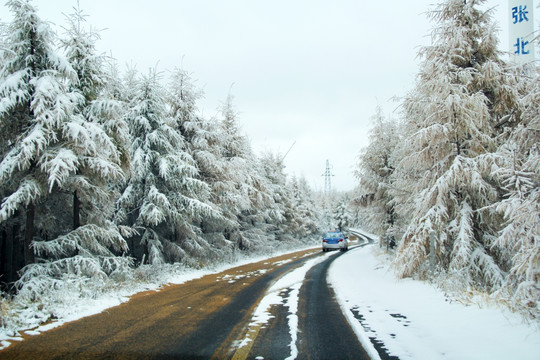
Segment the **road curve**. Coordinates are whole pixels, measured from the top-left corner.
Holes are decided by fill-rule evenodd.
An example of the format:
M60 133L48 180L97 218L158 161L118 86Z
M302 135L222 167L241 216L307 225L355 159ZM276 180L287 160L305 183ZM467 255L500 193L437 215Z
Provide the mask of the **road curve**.
M333 252L325 255L326 259L313 266L305 275L298 294L297 311L291 311L290 302L290 293L295 291L294 286L281 288L279 295L283 301L268 308L269 319L263 324L258 324L254 316L251 326L245 331L246 335L243 345L239 347L232 360L259 359L285 359L289 358L306 359L370 359L360 344L358 339L336 301L334 292L327 282L327 273L332 262L346 253ZM291 317L297 317L291 321Z
M245 337L254 310L272 284L283 275L302 265L308 260L322 255L319 249L310 249L235 268L178 285L167 286L157 292L151 291L135 295L130 301L96 315L72 322L36 336L24 335L25 341L14 343L0 352L0 359L229 359L236 355L234 344ZM364 353L333 297L333 291L326 285L326 273L331 262L343 254L335 254L311 269L300 291L299 311L298 359L352 358L363 359ZM262 330L251 348L253 356L262 356L267 359L286 358L289 354L291 338L287 324L288 312L282 306L271 310L275 317Z

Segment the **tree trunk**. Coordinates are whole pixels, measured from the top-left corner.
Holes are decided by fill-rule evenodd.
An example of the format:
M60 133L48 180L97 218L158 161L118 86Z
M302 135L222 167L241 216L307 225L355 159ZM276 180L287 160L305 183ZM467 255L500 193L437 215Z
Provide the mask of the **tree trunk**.
M26 224L24 244L24 255L25 265L27 265L35 262L35 259L33 250L31 247L34 235L34 225L35 209L34 204L30 203L27 208L26 215Z
M6 283L7 281L6 277L8 270L7 271L8 266L7 261L7 231L4 227L0 232L0 284L2 283Z
M17 280L18 271L24 266L24 257L21 231L20 230L21 226L20 221L21 217L19 211L16 211L14 217L14 218L18 220L14 222L8 229L7 257L9 265L8 272L7 276L8 282L13 282Z
M77 229L80 225L80 201L77 194L77 191L74 191L73 200L73 230Z

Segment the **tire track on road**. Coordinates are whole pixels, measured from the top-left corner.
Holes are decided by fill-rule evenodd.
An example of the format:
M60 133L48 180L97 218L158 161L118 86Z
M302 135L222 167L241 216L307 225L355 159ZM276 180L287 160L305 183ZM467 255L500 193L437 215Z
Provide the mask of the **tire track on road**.
M230 358L230 342L232 338L238 338L241 331L246 328L253 309L273 281L284 273L301 264L311 256L318 256L319 252L312 249L281 256L227 270L219 274L213 274L178 285L165 286L157 292L149 291L135 295L128 302L95 315L73 322L34 336L25 336L24 341L12 344L0 352L0 359L150 359L179 358ZM239 276L243 274L256 274L252 276Z
M342 253L330 258L326 261L315 266L308 272L304 285L300 292L299 312L302 316L299 330L299 354L297 359L349 359L370 360L369 356L362 347L356 335L348 322L335 298L334 292L327 282L327 274L331 263L341 256L348 254Z

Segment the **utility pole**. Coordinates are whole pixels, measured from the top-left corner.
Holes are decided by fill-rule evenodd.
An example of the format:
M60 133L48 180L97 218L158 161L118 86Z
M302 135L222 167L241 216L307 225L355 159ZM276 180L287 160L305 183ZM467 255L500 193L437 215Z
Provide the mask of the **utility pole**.
M325 195L328 196L331 192L331 177L335 176L331 173L331 166L328 159L326 161L326 167L325 172L321 175L325 177L325 187L324 192L325 190Z
M324 219L326 227L328 228L332 227L332 208L329 203L330 203L329 199L330 199L332 187L331 186L331 179L334 175L331 172L332 167L327 158L326 163L326 167L325 172L321 175L325 177L325 185L324 194L325 198L324 205Z

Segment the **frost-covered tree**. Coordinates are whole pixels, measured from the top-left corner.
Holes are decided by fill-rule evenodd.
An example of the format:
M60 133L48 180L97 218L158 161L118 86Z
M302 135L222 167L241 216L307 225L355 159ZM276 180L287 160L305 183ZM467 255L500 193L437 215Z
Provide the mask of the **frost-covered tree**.
M179 73L177 84L183 84L181 91L184 97L185 105L180 110L185 114L181 126L199 170L200 179L209 185L211 192L211 203L217 206L222 214L221 218L210 221L204 220L201 225L204 235L210 241L220 247L227 246L231 248L247 249L262 240L258 231L253 232L253 224L260 222L265 203L271 199L266 195L264 178L260 176L254 156L247 138L241 134L232 95L228 96L226 102L221 106L218 118L206 119L194 113L194 103L199 93L194 89L185 73Z
M169 115L165 91L160 84L158 75L152 70L147 76L143 76L138 83L132 108L125 117L130 129L132 140L131 151L131 176L123 193L118 202L119 206L118 218L140 232L140 242L144 248L144 257L152 264L184 260L191 256L202 256L210 250L208 244L201 240L199 235L200 229L194 225L194 218L210 215L214 210L203 201L208 195L209 189L205 183L197 179L197 170L191 157L186 150L184 139L176 127L176 123ZM135 257L142 258L141 254L134 253Z
M400 276L409 276L420 271L428 260L430 232L436 232L436 259L438 267L460 277L462 286L476 286L494 290L504 282L504 272L501 252L495 243L496 224L494 211L488 207L498 199L497 187L487 181L478 158L484 154L494 151L497 145L495 138L501 124L513 121L512 112L516 96L504 71L504 65L497 51L496 36L489 11L480 11L479 6L484 0L446 0L430 14L437 24L432 35L432 44L419 51L423 60L415 89L404 100L406 134L398 149L400 162L394 174L396 178L396 198L409 206L399 209L402 215L412 220L402 239L394 262Z
M274 206L273 198L270 193L270 183L262 174L262 166L256 156L251 153L249 160L251 170L247 190L247 194L250 204L249 208L241 212L238 217L238 222L240 226L240 239L239 243L243 249L256 250L262 246L267 244L274 240L273 236L268 234L268 230L273 219L271 212L267 210Z
M333 210L333 217L337 228L341 231L347 231L352 224L352 216L351 212L350 207L351 202L348 193L343 193L336 198L335 203Z
M295 215L298 220L298 224L295 230L296 235L300 238L305 238L312 235L318 234L321 230L321 226L322 210L320 204L315 200L315 196L304 176L298 177L300 178L294 177L289 181L289 185L291 188L293 200L293 207Z
M287 185L287 181L286 176L283 172L283 164L280 157L276 154L266 152L261 155L259 159L261 173L267 181L268 193L272 200L271 205L266 210L269 225L268 233L274 239L279 240L283 240L283 235L289 230L286 225L290 223L290 214L292 213L291 192Z
M75 141L76 134L70 131L72 116L77 105L82 100L80 95L67 89L66 79L76 79L76 73L65 59L54 48L55 36L47 24L39 19L35 8L28 1L20 0L7 1L7 5L13 14L13 20L9 27L2 55L0 74L0 145L2 153L0 160L0 182L3 199L0 208L0 222L4 222L15 216L24 214L24 234L25 264L34 263L34 254L31 247L35 234L35 222L36 208L45 197L54 189L62 186L68 175L76 169L77 161L72 151L65 145L70 141Z
M219 125L221 130L221 154L223 161L223 167L222 180L218 183L223 187L219 189L220 197L219 202L223 205L222 210L224 215L232 220L235 216L238 226L227 234L228 239L234 242L241 249L255 248L259 244L265 240L265 233L258 231L257 226L262 224L267 213L266 209L271 206L272 198L268 193L269 185L266 178L261 175L261 168L258 164L247 137L240 133L240 127L238 123L238 115L233 103L233 97L230 93L221 108Z
M199 224L202 233L201 236L217 251L224 257L233 253L236 246L234 242L229 240L229 234L239 227L236 214L228 209L228 189L232 189L234 185L231 181L223 154L223 140L221 124L219 120L214 118L207 119L200 115L197 106L197 102L203 95L202 91L196 87L194 82L189 73L182 69L175 69L172 74L169 89L169 99L171 115L184 138L188 149L198 169L197 178L209 186L210 196L207 202L216 209L215 216L201 218Z
M71 89L83 96L83 100L76 109L76 115L72 131L77 133L77 139L71 146L79 165L77 170L70 178L69 184L64 188L73 190L73 228L78 228L81 224L81 210L87 221L98 222L104 227L107 214L111 215L112 186L122 180L127 166L127 149L129 138L128 126L123 119L123 105L104 84L115 81L106 71L108 59L102 55L96 54L95 43L99 38L98 34L85 28L85 17L80 9L75 9L74 13L68 16L69 26L66 30L66 36L62 41L62 46L70 63L77 74L76 80L70 83Z
M197 103L203 95L203 92L195 86L195 83L191 76L186 70L179 68L175 68L172 72L169 86L168 99L171 115L176 122L179 129L186 140L191 140L196 141L198 132L200 131L202 126L199 122Z
M523 76L520 68L520 91L523 95L518 112L520 116L516 126L507 127L504 134L500 137L503 141L495 153L486 155L485 161L493 175L493 180L500 184L502 196L494 206L504 219L495 244L504 250L511 265L501 295L508 300L510 304L536 318L540 317L537 302L540 297L540 229L539 225L540 213L540 131L540 109L538 105L540 101L540 93L538 69L528 64L528 76Z
M248 187L250 184L250 165L251 149L246 137L240 134L240 130L237 117L238 115L233 103L233 97L230 93L221 108L220 131L221 129L221 152L224 163L224 171L226 172L223 176L222 203L226 205L225 212L229 212L228 216L234 218L243 211L249 209L250 205L248 193Z
M223 162L221 151L222 140L218 122L213 120L206 120L199 113L197 105L198 100L203 96L203 91L197 88L194 81L189 73L182 69L176 68L172 73L168 89L168 99L170 115L177 129L185 139L186 149L193 159L194 163L198 170L197 179L205 183L209 188L209 195L205 200L206 204L211 207L214 211L198 218L195 225L199 227L201 238L217 253L224 257L233 250L232 243L224 238L224 232L234 224L221 215L221 208L217 203L217 199L213 187L216 181L221 178Z
M260 170L267 182L267 193L271 198L271 202L265 207L264 212L267 218L267 223L268 235L272 236L269 240L274 240L283 242L297 240L308 240L310 236L318 232L321 226L322 211L321 206L322 202L316 202L315 197L304 178L297 179L297 178L288 179L283 170L284 169L282 156L268 152L261 155L258 161L261 163Z
M392 175L396 167L393 155L395 148L399 142L398 124L394 121L385 118L381 108L377 107L376 113L372 118L374 124L369 134L369 145L364 148L359 155L355 175L359 183L357 188L354 202L359 208L357 216L362 219L355 219L375 234L379 235L381 239L396 239L399 234L398 222L393 195L391 191L392 187Z
M2 102L6 124L21 132L12 132L13 140L0 165L2 176L8 181L19 181L19 187L4 199L0 211L2 220L14 215L22 206L26 206L26 265L17 284L20 296L33 300L53 291L68 277L73 281L86 284L89 279L99 279L99 283L112 274L126 271L132 261L119 255L127 250L127 245L117 228L106 218L112 208L101 205L111 204L109 183L121 179L123 175L118 147L122 146L104 131L101 119L95 118L97 111L91 112L86 109L96 104L99 84L86 82L86 77L98 74L95 64L84 63L92 55L93 39L80 31L80 27L73 31L66 47L68 58L64 58L53 50L55 37L46 24L40 21L34 8L27 2L15 1L8 3L15 14L12 29L11 48L1 77L16 95L4 92ZM83 225L80 221L81 197L85 200ZM30 260L35 253L40 261L34 264ZM77 58L71 50L76 47Z

